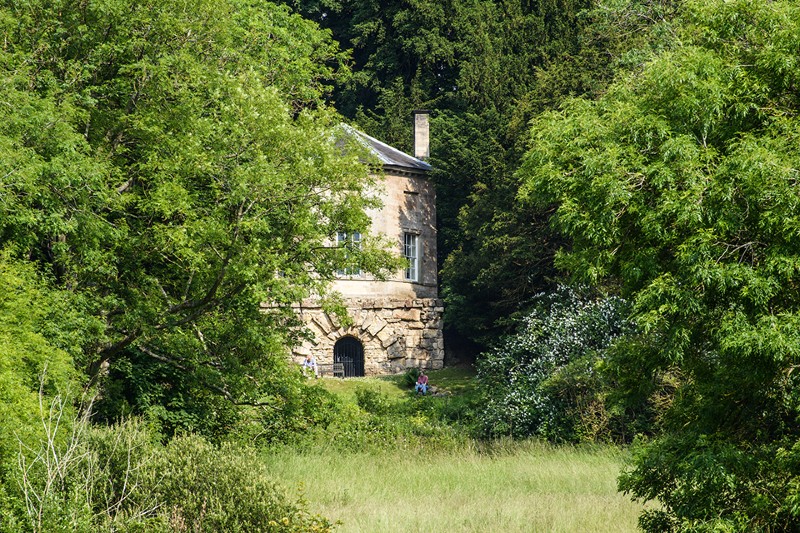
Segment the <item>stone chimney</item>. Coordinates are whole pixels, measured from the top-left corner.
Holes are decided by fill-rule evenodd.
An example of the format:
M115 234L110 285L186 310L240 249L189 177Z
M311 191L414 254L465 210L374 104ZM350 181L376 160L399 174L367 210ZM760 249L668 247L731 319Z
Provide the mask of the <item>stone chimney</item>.
M414 120L414 157L422 160L426 160L430 157L429 144L429 110L413 110Z

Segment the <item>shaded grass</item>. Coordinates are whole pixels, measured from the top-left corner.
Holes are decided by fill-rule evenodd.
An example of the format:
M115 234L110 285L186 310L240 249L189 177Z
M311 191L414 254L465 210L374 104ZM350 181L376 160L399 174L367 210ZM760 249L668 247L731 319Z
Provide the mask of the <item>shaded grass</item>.
M497 531L512 532L612 532L636 531L636 518L642 507L616 492L615 480L623 459L622 453L614 448L554 447L527 441L485 447L476 445L457 452L433 453L385 450L379 453L337 453L330 449L314 454L301 454L287 450L270 454L265 459L272 474L284 484L302 486L312 511L343 523L336 531L471 532Z

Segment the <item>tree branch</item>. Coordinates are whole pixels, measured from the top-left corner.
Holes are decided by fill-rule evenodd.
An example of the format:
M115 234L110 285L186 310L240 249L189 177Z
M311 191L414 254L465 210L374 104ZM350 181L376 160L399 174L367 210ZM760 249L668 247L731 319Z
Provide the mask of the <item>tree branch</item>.
M250 400L237 400L225 387L211 383L205 382L200 382L200 385L208 389L217 393L223 397L229 402L234 405L240 406L267 407L276 408L273 404L269 403ZM136 346L144 353L152 358L170 365L185 372L190 372L189 368L180 362L168 357L159 354L142 344Z

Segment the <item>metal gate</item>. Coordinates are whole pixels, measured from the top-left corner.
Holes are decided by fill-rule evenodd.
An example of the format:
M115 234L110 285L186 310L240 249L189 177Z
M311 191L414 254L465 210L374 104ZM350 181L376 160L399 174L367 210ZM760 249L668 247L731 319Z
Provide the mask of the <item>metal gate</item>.
M334 363L342 363L344 368L344 377L351 377L364 376L364 351L362 343L354 337L343 337L337 341L334 347Z

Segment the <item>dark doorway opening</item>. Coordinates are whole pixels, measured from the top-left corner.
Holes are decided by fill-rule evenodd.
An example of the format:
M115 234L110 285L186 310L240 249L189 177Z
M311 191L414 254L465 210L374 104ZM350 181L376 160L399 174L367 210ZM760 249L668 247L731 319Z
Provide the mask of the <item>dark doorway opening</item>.
M342 363L344 370L344 377L355 377L364 376L364 349L362 343L354 337L343 337L337 341L334 347L334 363Z

